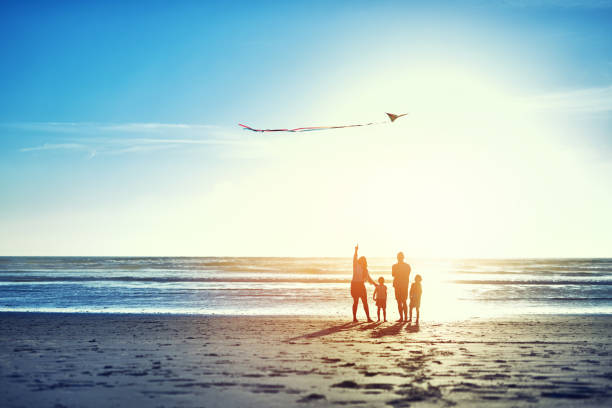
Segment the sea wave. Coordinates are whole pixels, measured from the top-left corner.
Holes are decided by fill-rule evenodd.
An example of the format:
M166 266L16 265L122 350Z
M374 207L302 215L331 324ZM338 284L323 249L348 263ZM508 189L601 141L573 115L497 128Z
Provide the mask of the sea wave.
M612 280L547 280L541 280L453 280L449 282L457 284L482 285L586 285L605 286L612 285Z
M235 277L230 276L216 277L140 276L100 276L90 275L86 276L20 275L0 275L0 282L12 283L27 282L31 283L42 282L133 282L179 283L190 282L196 283L201 282L224 282L228 283L237 282L246 283L250 282L259 283L310 283L314 284L335 283L350 283L351 277L342 278L332 277L298 277L282 276L276 277L255 275ZM597 286L612 286L612 279L516 279L514 280L441 280L442 283L448 283L466 285L574 285Z
M351 276L351 258L172 258L36 257L0 257L0 310L117 311L215 313L291 314L350 313L351 300L349 289ZM446 316L450 313L461 318L471 314L477 316L493 311L506 313L612 313L612 259L559 259L497 260L411 260L413 272L423 275L423 307L428 316ZM382 275L388 282L390 302L394 301L391 272L392 258L368 258L370 274L375 280Z

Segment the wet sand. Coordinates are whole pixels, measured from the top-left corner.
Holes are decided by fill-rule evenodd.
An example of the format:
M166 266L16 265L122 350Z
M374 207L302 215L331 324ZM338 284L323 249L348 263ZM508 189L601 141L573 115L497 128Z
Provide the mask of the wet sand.
M441 406L612 406L612 316L530 316L445 323L423 322L418 326L401 323L350 323L346 320L317 317L221 317L150 315L0 313L0 389L4 407L71 407L75 406L102 407L116 406L189 407L384 406L398 407Z

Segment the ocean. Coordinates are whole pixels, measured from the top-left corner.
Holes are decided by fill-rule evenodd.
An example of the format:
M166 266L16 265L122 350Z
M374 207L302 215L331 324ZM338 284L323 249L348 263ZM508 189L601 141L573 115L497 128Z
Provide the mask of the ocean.
M351 317L350 283L352 272L352 258L242 258L220 257L0 257L0 311L127 313L160 313L222 315L318 315ZM612 314L612 259L516 259L458 260L408 259L412 267L411 282L416 274L422 275L423 296L421 306L422 320L451 320L524 314ZM385 278L389 294L387 309L389 319L397 319L397 309L393 293L391 271L394 258L369 258L369 271L374 279ZM375 315L371 285L367 285L370 307ZM357 317L365 318L361 305Z

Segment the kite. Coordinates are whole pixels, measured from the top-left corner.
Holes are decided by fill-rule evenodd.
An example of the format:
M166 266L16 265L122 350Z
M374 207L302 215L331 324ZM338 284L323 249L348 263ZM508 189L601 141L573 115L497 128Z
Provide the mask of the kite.
M242 124L238 123L243 129L252 131L257 132L303 132L334 129L358 127L383 124L390 123L386 121L382 121L380 122L372 122L368 123L356 124L333 126L324 126L304 127L289 129L256 129L249 126ZM391 123L397 119L403 116L407 115L407 113L402 114L398 114L386 113Z

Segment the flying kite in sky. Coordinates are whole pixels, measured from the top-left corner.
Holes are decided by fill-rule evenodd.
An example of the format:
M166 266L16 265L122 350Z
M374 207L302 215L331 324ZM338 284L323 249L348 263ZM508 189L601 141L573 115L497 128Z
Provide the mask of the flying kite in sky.
M243 129L258 132L302 132L334 129L356 127L384 124L393 122L397 119L403 116L407 115L407 113L402 114L398 114L386 113L391 122L384 121L378 122L374 122L359 124L344 125L334 126L326 126L304 127L297 128L291 129L257 129L247 126L243 124L239 124Z

